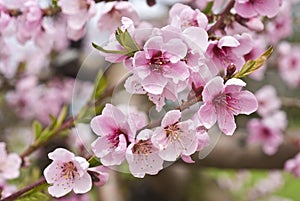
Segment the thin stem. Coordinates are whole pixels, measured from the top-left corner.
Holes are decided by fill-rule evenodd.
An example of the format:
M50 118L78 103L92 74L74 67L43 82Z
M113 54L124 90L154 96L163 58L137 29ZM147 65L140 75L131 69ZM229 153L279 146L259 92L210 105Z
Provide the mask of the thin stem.
M67 129L72 128L76 119L76 117L71 117L60 126L49 139L54 136ZM49 141L48 139L48 141L35 145L37 144L30 145L20 156L23 160L24 162L24 158L27 156L28 156L38 149L39 147L45 144Z
M36 182L18 191L3 199L0 200L2 201L12 201L16 199L25 193L33 189L46 183L46 181L44 177L41 178Z
M224 27L225 25L225 20L228 15L229 14L231 9L234 5L235 1L233 0L231 0L223 11L220 15L220 17L214 25L208 30L208 34L210 35L211 34L215 31Z

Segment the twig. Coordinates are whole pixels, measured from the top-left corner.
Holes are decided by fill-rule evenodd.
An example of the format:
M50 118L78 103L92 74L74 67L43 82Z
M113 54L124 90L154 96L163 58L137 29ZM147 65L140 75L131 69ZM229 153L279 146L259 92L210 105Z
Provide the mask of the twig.
M36 182L18 191L3 199L0 200L2 201L12 201L16 199L25 193L37 187L46 183L46 181L44 177L43 177Z
M208 34L210 35L211 34L216 30L222 28L225 24L225 19L228 15L229 14L231 9L234 5L235 1L233 0L231 0L223 11L220 15L220 17L214 25L208 30Z

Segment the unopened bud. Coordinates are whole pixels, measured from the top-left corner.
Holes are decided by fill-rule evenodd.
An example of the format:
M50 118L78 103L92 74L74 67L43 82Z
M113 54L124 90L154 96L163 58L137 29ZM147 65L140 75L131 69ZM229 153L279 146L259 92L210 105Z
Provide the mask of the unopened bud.
M230 63L232 64L229 64L226 70L226 77L228 78L232 77L232 76L235 72L236 71L236 67L234 63Z

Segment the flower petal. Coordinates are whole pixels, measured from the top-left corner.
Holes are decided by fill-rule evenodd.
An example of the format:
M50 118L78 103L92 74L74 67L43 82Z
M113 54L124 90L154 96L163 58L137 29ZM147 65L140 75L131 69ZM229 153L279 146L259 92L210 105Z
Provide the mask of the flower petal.
M75 193L80 194L85 193L91 190L92 186L92 180L90 175L86 172L82 177L76 179L75 182L73 190Z

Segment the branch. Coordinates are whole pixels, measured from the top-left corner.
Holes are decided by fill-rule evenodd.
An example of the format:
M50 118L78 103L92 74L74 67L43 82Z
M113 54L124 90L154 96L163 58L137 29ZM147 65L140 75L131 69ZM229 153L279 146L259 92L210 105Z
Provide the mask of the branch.
M230 13L231 8L234 6L235 1L233 0L231 0L228 4L224 10L220 15L220 17L217 21L208 31L209 36L211 34L212 34L215 30L223 28L225 25L225 20L226 18Z
M44 177L41 178L36 182L18 191L3 199L0 200L2 201L12 201L16 199L25 193L37 187L46 183L46 181Z

